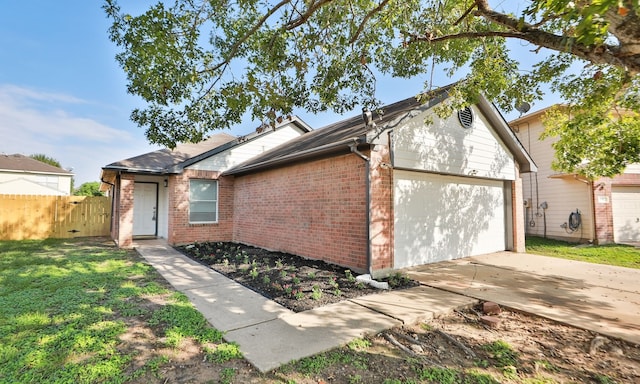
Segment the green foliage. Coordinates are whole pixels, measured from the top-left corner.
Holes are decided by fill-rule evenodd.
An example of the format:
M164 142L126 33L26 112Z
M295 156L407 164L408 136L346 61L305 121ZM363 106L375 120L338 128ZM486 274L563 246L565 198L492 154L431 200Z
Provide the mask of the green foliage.
M470 370L465 373L464 384L498 384L501 383L489 374Z
M238 345L235 343L222 343L217 345L213 348L205 347L204 349L207 355L207 359L219 363L223 363L235 359L242 359L243 357Z
M411 282L411 278L407 275L404 273L399 272L395 272L386 279L388 283L391 288L395 288L403 286L410 283Z
M606 375L598 374L595 377L595 381L600 384L617 384L617 381Z
M236 373L236 369L232 368L226 367L225 366L220 373L220 383L223 384L229 384L233 382L233 378L235 377Z
M526 242L526 250L530 253L588 262L600 264L604 264L631 268L640 269L640 249L631 246L615 244L580 246L574 243L570 243L562 241L537 237L527 237Z
M51 165L55 167L62 168L60 162L52 157L48 156L44 154L33 154L29 156L29 157L43 163Z
M461 384L462 382L459 372L454 369L433 367L427 367L429 368L418 369L418 375L419 379L424 380L430 383L447 384Z
M321 289L318 285L314 285L312 288L311 298L314 300L319 300L321 299L323 294Z
M81 184L78 188L73 191L73 195L78 196L103 196L104 194L99 190L100 184L99 182L88 182Z
M188 301L177 301L173 304L169 304L154 312L148 323L153 326L159 326L163 328L165 333L167 346L178 347L183 340L188 337L196 340L201 343L216 343L222 340L223 334L219 331L208 326L206 319Z
M360 351L368 349L371 345L371 343L369 340L360 338L356 338L348 343L348 348L354 351Z
M178 142L198 142L212 129L224 129L240 122L247 111L252 118L272 126L298 108L315 113L330 110L341 114L362 105L377 110L376 79L379 75L406 78L418 76L432 79L425 82L423 100L435 86L432 75L441 73L459 81L449 91L449 102L439 105L438 114L446 115L477 100L479 92L507 112L520 103L543 100L546 85L573 106L572 121L550 127L561 139L557 167L571 172L576 169L575 159L589 161L592 167L579 167L588 175L613 175L631 161L638 160L637 123L602 120L587 128L581 123L591 123L596 112L626 109L636 117L640 110L640 59L637 2L612 0L582 3L566 0L535 1L522 8L501 2L498 9L491 9L488 1L465 2L459 1L411 0L399 2L346 1L290 2L231 1L201 2L175 0L173 4L157 3L135 16L122 11L116 0L106 0L103 8L112 22L110 37L122 50L116 57L128 77L128 91L143 98L148 106L132 111L132 120L145 129L149 141L173 147ZM526 62L517 62L508 39L532 45ZM582 129L593 130L603 147L594 142L582 149L588 139L580 140ZM618 143L615 154L606 156Z
M509 344L502 340L498 340L491 343L484 345L483 348L490 354L491 358L495 361L495 365L502 368L507 367L513 367L517 366L517 360L518 356L517 352L513 350Z

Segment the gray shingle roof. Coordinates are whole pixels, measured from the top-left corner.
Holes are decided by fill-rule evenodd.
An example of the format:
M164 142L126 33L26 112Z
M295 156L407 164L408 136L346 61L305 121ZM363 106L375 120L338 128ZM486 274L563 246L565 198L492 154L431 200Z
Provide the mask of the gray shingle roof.
M236 137L226 133L217 133L198 143L179 144L174 150L167 149L163 149L147 153L127 159L115 162L103 167L104 170L125 170L129 172L154 173L166 173L171 172L173 168L197 156L222 147L225 145L237 141Z
M65 174L72 175L72 173L66 170L34 159L30 157L19 154L6 155L2 154L0 157L0 171L8 171L23 172L38 173Z

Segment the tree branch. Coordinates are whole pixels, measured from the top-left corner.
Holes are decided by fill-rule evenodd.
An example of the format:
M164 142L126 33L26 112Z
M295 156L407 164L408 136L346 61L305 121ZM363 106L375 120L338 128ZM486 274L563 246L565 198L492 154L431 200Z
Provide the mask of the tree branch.
M352 37L349 42L349 44L353 44L357 39L362 32L364 28L364 27L370 18L374 15L379 12L388 4L389 0L383 0L378 6L370 11L363 19L358 28L356 32Z
M410 38L409 39L408 43L418 42L419 41L431 43L436 43L449 40L462 39L470 39L486 37L496 37L511 38L526 39L523 33L503 31L479 31L477 32L465 32L437 37L435 37L431 34L422 36L405 32L402 33Z
M208 70L208 71L213 72L230 63L240 48L252 35L256 33L273 14L278 10L290 2L290 0L283 0L272 8L268 10L252 28L240 39L235 42L229 52L226 56L224 60Z
M640 73L640 59L632 57L626 60L618 56L620 50L619 46L604 44L598 47L588 46L576 42L576 38L565 36L557 35L539 29L528 23L521 23L521 21L505 14L494 11L489 6L487 0L475 0L478 7L475 15L506 27L515 33L519 33L519 36L512 36L555 51L570 53L578 57L596 64L606 64L615 65L623 68L632 75Z
M299 18L294 20L286 25L285 26L285 30L290 30L294 29L303 24L320 8L332 2L334 0L319 0L319 1L312 3L306 11L302 14L301 14Z

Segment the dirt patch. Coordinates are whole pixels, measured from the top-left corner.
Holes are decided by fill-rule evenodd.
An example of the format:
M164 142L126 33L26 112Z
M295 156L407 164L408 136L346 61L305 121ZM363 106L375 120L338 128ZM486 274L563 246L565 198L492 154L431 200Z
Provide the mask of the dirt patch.
M484 327L474 309L452 313L427 322L400 327L358 340L343 347L290 364L265 374L260 373L244 360L233 360L221 364L207 359L205 354L189 343L173 349L159 347L162 343L150 333L138 328L144 337L136 341L135 348L149 348L151 354L170 357L158 369L134 382L145 383L270 383L324 384L333 383L463 383L467 384L516 383L598 383L603 384L640 382L640 347L616 340L606 339L593 333L520 313L505 311L496 316L500 321L496 328Z
M177 250L196 261L211 268L274 301L296 312L304 311L329 304L374 293L379 293L380 289L375 288L364 282L357 280L357 274L350 269L285 253L268 251L263 249L240 244L220 242L216 243L200 243L177 247ZM403 274L395 274L379 281L388 284L389 289L403 289L420 285Z

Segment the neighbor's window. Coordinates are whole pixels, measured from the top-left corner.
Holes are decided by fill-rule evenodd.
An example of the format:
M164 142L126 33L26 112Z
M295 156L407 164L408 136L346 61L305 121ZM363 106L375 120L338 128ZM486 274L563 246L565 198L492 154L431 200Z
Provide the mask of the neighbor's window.
M204 223L217 222L217 203L218 197L217 184L217 180L190 180L190 187L189 192L190 204L189 219L190 223Z

